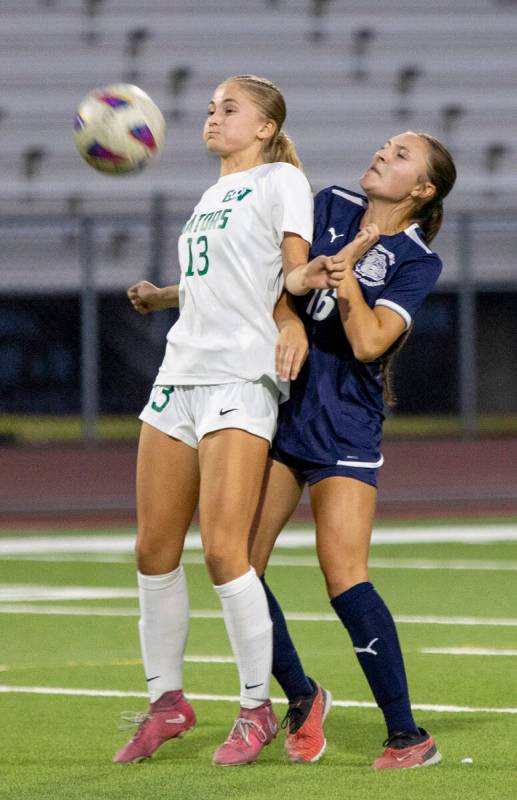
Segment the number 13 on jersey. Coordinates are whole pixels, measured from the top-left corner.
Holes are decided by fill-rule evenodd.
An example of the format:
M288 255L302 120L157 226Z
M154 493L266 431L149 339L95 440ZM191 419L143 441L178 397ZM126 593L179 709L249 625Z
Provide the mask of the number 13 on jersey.
M187 242L189 250L189 261L185 276L190 277L196 273L201 276L205 275L208 271L209 267L208 246L208 241L206 235L201 235L194 241L192 237L187 238Z

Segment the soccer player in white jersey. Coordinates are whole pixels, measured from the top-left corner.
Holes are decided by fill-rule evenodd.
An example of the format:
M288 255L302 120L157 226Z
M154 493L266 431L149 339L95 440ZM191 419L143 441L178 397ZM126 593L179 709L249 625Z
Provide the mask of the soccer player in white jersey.
M287 386L275 372L275 351L278 329L272 315L285 283L292 295L337 285L342 276L340 260L321 256L307 263L313 224L313 197L292 143L281 129L287 112L281 92L266 79L239 75L220 84L210 100L203 135L207 150L220 158L220 179L204 193L178 239L181 276L179 291L180 318L168 333L165 357L143 413L137 465L137 505L138 531L136 547L140 608L139 632L150 705L147 714L137 716L138 732L112 759L119 764L147 759L164 741L181 735L196 724L195 712L183 695L183 659L189 624L189 610L186 580L180 561L186 534L198 502L202 540L209 575L219 596L240 679L240 711L228 737L215 753L214 764L235 765L252 762L277 733L278 726L269 698L273 630L264 588L248 560L248 537L264 477L269 448L275 431L279 396L285 395ZM177 289L156 290L153 309L176 304ZM299 353L285 333L286 374L289 378ZM289 314L285 305L277 313L280 329ZM128 293L138 309L139 286Z

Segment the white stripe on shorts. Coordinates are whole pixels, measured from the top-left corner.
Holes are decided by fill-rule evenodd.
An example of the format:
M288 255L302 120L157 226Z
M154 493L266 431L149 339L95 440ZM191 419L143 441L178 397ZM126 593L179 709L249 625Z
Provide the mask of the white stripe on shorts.
M380 458L377 462L365 462L355 461L337 460L336 465L342 466L362 468L376 468L380 467L384 463L384 459L382 454Z

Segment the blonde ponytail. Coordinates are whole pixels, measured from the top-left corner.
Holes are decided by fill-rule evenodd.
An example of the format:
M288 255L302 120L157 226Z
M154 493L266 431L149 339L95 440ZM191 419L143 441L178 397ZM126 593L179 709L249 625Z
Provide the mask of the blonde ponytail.
M286 108L285 101L281 92L270 80L254 75L239 75L226 79L225 83L236 82L247 92L256 106L266 119L274 121L276 128L276 132L273 136L264 146L263 154L266 163L287 162L302 170L302 165L295 148L294 144L288 135L281 130L286 117Z
M274 136L269 145L264 152L265 160L270 163L281 162L285 162L291 164L299 169L302 169L302 163L299 158L292 140L284 131L281 131Z

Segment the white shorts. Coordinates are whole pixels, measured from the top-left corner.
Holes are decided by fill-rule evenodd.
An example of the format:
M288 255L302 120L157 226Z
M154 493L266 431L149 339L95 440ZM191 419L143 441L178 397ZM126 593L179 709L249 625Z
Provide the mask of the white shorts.
M154 385L148 402L140 415L140 419L170 436L180 440L193 448L197 448L199 442L207 433L228 428L236 428L244 430L272 442L276 429L279 393L275 386L268 381L249 382L243 381L232 383L211 385L179 386Z

